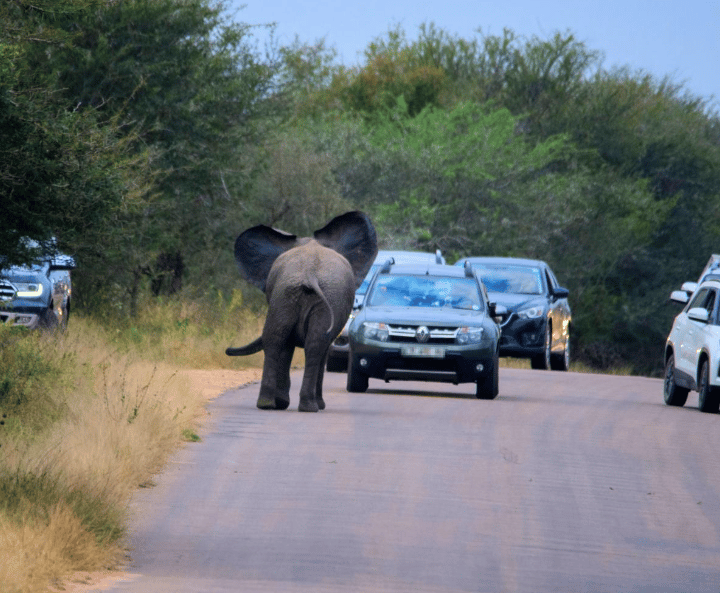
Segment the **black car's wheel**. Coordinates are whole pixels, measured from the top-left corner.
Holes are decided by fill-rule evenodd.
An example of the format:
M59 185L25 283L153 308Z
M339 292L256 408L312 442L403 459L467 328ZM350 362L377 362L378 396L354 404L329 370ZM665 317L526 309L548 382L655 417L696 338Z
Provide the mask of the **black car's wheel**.
M496 355L492 363L492 369L489 369L490 372L485 374L482 378L478 378L476 382L476 398L479 399L489 400L493 399L498 395L499 389L499 359Z
M720 408L720 390L710 384L709 369L709 360L704 360L700 371L699 392L699 409L704 412L713 413L717 413Z
M566 338L565 344L562 353L558 354L551 354L551 366L552 370L561 371L568 371L570 366L570 338L569 334Z
M531 357L531 368L538 370L549 370L551 367L551 326L547 324L545 331L545 335L543 352Z
M666 405L682 407L686 403L689 391L689 389L677 385L675 381L675 373L674 356L670 356L665 366L664 383L664 400Z
M363 393L367 391L369 382L368 376L361 371L356 358L350 355L348 362L347 375L347 391L353 393Z
M347 362L345 359L337 357L328 357L327 361L326 370L329 372L345 372L347 369Z

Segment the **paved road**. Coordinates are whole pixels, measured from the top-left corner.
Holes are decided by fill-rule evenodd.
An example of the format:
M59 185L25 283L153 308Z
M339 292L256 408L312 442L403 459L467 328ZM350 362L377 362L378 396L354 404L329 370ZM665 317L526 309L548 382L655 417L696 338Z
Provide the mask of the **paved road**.
M179 453L153 489L139 493L133 530L133 578L109 589L115 593L286 592L298 593L395 592L504 592L681 593L720 592L720 417L699 413L694 393L684 409L671 409L662 404L662 382L651 379L509 369L500 370L500 396L494 401L475 400L472 386L371 381L368 394L348 394L344 389L345 374L326 374L326 411L314 415L295 412L300 376L294 374L291 410L274 412L256 410L257 384L226 393L211 405L212 418L201 443L188 445Z

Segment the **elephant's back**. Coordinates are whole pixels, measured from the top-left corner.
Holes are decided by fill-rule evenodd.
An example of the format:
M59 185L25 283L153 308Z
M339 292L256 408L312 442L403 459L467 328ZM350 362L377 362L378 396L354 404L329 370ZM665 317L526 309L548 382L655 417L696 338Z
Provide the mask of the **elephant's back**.
M338 314L343 315L346 308L350 311L354 300L355 280L353 270L346 258L337 252L320 244L313 239L306 243L281 254L276 260L268 277L268 297L272 302L275 298L285 301L307 301L308 293L318 293L317 298L332 303Z

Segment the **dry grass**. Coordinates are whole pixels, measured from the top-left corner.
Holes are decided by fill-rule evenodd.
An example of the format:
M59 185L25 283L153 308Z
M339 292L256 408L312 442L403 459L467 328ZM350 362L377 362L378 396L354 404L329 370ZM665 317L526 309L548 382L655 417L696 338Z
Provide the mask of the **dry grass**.
M184 309L159 308L133 327L108 331L89 320L74 316L65 335L40 339L33 347L50 367L63 369L45 382L29 380L29 392L41 397L47 418L37 420L27 412L34 404L14 408L0 398L0 411L8 414L7 422L0 429L0 589L6 593L46 591L50 585L77 571L107 570L115 567L124 553L125 508L134 491L162 468L170 453L184 440L193 440L208 397L188 376L186 368L228 368L261 365L262 355L241 359L224 356L224 347L249 341L258 335L262 320L250 318L242 332L232 332L226 320L217 331L209 331L195 319L201 314L185 304Z
M28 521L19 524L0 518L0 582L7 593L23 592L46 591L50 583L73 571L107 566L113 560L111 551L97 541L93 535L87 531L73 510L60 503L51 510L45 522Z

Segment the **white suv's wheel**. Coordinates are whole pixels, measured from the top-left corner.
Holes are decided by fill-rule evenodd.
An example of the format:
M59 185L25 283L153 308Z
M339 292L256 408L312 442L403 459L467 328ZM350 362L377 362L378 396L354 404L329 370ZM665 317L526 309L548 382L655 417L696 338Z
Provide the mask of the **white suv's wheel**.
M709 367L709 362L706 358L703 362L700 373L699 388L699 409L704 412L713 413L717 413L720 408L720 389L710 384Z
M668 359L665 367L664 382L664 400L667 405L681 407L686 403L689 391L688 389L678 386L675 382L675 373L674 356L671 355Z

